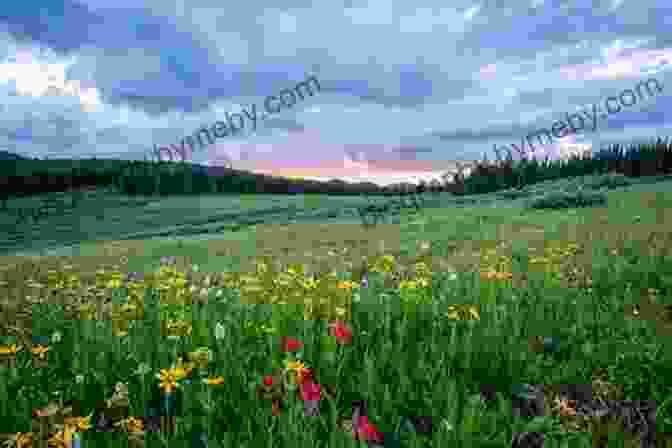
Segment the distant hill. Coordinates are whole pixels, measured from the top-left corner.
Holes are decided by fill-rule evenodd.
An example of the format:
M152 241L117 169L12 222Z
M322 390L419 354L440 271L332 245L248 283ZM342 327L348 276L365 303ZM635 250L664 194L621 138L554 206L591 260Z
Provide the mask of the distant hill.
M8 151L0 151L0 161L13 160L30 160L30 159L16 154Z

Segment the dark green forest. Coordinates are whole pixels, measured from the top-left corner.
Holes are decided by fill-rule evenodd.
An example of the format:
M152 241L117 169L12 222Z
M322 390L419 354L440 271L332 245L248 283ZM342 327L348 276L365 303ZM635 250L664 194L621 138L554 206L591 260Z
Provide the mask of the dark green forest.
M471 173L466 177L461 173L443 175L444 183L398 184L382 187L370 182L352 183L336 180L325 182L301 179L290 179L259 174L223 167L211 167L184 162L81 159L77 160L59 159L44 160L23 158L4 151L0 167L0 202L10 198L87 188L110 188L127 195L257 194L388 195L432 191L443 191L458 195L487 193L503 189L516 188L548 180L593 174L616 173L631 177L666 175L672 171L672 143L660 137L655 141L626 147L616 144L588 155L574 156L567 160L504 160L488 161L487 157L476 163Z

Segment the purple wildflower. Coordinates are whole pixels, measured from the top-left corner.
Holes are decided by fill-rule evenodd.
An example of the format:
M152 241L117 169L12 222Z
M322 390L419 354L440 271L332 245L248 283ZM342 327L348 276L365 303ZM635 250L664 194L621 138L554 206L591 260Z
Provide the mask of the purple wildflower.
M141 280L143 276L144 275L140 272L138 272L134 271L127 274L126 282L127 281L132 281Z
M174 256L162 256L160 259L160 263L163 264L172 265L170 264L175 264L176 260L176 257Z

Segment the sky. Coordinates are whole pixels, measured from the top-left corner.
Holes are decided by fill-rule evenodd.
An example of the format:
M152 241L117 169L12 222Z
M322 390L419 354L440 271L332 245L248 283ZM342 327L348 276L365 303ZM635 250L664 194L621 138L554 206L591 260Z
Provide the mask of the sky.
M221 0L26 0L4 4L0 18L0 148L28 157L51 158L152 159L158 148L177 148L200 129L217 127L219 135L183 153L188 161L208 165L230 164L235 168L274 175L325 180L370 181L381 185L432 179L483 158L496 160L496 148L519 159L524 137L568 118L568 114L584 114L586 131L553 135L553 140L528 146L528 154L557 159L579 151L594 151L610 143L631 143L669 136L672 44L666 17L672 17L672 4L666 1L642 0L577 1L533 0L503 2L392 0L311 2L302 0L281 0L224 4ZM297 95L297 84L317 79L310 94ZM611 104L608 114L590 123L590 114ZM653 78L658 84L649 93L642 83ZM274 112L264 109L270 96Z

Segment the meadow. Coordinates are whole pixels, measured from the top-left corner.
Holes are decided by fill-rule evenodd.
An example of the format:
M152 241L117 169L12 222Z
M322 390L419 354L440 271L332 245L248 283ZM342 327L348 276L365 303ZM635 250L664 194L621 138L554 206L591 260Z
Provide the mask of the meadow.
M34 251L47 245L65 245L66 236L45 237L16 255L21 245L6 237L0 272L3 348L0 352L0 430L11 447L44 436L57 445L75 439L83 446L331 447L370 446L420 446L555 447L634 446L655 436L659 446L669 446L672 429L672 359L667 338L672 334L672 269L670 231L671 178L628 179L627 185L605 189L593 175L530 185L526 188L455 197L447 193L427 193L423 209L402 211L388 223L362 227L354 209L372 198L245 196L223 200L219 197L146 199L107 195L83 205L81 231L91 235L87 242L43 256ZM607 199L602 205L552 209L530 206L539 194L596 190ZM203 239L203 227L216 228Z

